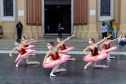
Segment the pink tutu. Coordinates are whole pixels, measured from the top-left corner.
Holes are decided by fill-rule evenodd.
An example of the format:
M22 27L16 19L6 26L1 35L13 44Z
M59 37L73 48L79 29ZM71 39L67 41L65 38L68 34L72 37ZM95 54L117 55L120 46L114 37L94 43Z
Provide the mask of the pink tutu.
M70 51L74 49L74 47L67 47L67 49L63 50L59 50L59 53L68 53L66 52Z
M29 45L29 46L24 49L29 49L35 47L35 45Z
M43 61L43 66L44 68L48 68L55 67L57 65L65 62L69 59L70 55L60 54L59 53L59 58L57 60L53 60L51 56L46 59L46 63L47 63L46 65Z
M119 47L115 46L117 47L112 47L108 49L104 49L99 52L106 52L106 53L117 49Z
M108 55L107 53L99 53L98 55L94 56L91 54L87 54L89 55L84 56L83 60L88 62L97 61L105 59Z
M16 62L20 59L24 57L26 57L31 53L35 52L37 50L32 50L30 49L25 51L28 53L22 54L24 55L19 54L16 59L15 62Z

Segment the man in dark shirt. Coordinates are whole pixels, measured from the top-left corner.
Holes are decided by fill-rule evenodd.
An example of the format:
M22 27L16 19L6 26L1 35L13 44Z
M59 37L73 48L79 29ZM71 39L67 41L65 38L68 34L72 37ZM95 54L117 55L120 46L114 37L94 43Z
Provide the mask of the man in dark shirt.
M22 21L19 21L16 26L17 30L17 38L20 39L21 39L22 32L23 26L21 22Z

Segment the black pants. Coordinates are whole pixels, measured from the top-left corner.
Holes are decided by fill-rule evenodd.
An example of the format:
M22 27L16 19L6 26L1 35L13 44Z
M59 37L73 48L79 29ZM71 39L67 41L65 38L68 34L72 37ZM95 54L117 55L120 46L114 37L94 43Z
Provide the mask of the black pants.
M21 39L22 31L23 30L17 30L17 38L20 39Z
M58 35L61 39L62 37L62 31L58 31Z
M104 40L104 37L107 37L107 32L103 32L105 33L102 33L102 37Z

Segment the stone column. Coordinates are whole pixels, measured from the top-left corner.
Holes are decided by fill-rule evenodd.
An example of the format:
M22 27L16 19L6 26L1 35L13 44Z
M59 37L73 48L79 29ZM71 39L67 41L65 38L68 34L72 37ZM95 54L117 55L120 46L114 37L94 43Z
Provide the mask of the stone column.
M126 34L126 0L120 0L121 2L121 3L120 7L121 5L120 9L121 7L120 12L120 29L118 33L118 37L120 34ZM118 29L117 28L117 30L118 30Z
M87 36L87 38L91 38L98 39L98 32L96 30L96 20L97 22L96 18L96 14L97 6L96 7L97 0L88 0L88 14L89 14L88 18L88 22L89 28L88 26L89 30ZM90 16L90 10L95 10L95 15L94 16Z
M22 10L24 12L24 16L19 16L17 17L19 22L20 21L21 21L23 25L23 30L22 35L26 36L26 38L32 38L32 34L31 31L30 26L27 26L26 23L26 0L17 0L17 4L18 8L16 9L18 9L17 14L19 10ZM16 37L16 36L15 35L15 37Z

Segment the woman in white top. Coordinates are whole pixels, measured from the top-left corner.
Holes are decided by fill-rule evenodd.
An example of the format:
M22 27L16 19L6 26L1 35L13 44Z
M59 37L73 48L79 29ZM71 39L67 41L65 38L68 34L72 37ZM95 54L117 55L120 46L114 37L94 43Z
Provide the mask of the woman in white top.
M107 32L108 28L106 24L105 26L105 22L103 22L101 28L100 28L102 31L102 37L104 40L104 37L107 37Z

